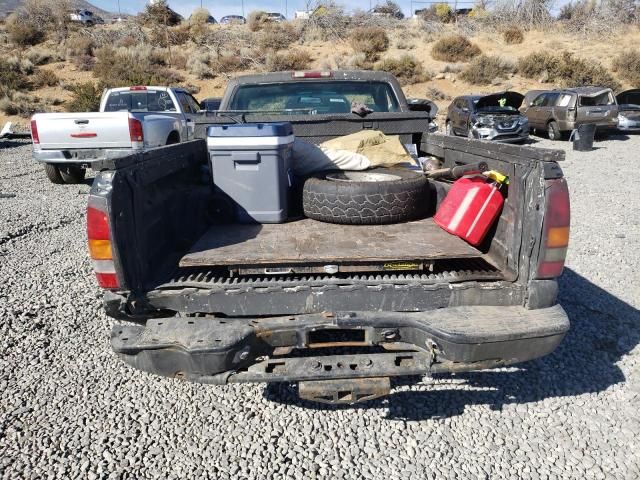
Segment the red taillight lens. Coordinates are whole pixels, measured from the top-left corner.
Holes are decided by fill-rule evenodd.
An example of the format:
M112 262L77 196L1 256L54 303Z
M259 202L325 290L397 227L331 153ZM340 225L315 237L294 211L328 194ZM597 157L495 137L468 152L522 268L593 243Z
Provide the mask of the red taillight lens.
M129 118L129 126L130 138L132 142L143 142L144 138L143 129L141 121L137 119L133 118Z
M38 144L40 143L38 131L37 124L35 120L31 120L30 125L31 123L31 130L32 140L34 144Z
M112 250L109 219L106 212L91 205L92 201L90 196L90 204L87 209L87 231L89 252L92 259L97 280L100 287L107 289L116 289L120 287L119 281L115 269Z
M540 252L536 278L541 279L555 278L561 275L563 270L569 241L570 225L570 204L569 193L566 181L562 179L547 180L545 184L545 203L546 207L543 228L543 244Z
M145 86L133 86L128 89L131 91L146 91L147 89L147 87Z
M96 278L98 283L101 288L108 289L119 289L119 282L117 277L115 273L100 273L96 272Z
M106 213L93 207L87 207L87 234L89 239L94 240L110 240L110 234L108 218Z

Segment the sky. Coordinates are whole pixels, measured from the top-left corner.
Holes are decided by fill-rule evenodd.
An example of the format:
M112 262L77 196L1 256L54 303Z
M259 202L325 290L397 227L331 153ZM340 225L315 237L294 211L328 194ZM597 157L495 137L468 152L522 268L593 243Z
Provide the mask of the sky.
M208 9L214 17L218 19L225 15L236 14L242 15L243 3L245 16L254 10L261 10L279 12L283 14L288 10L288 18L293 18L295 10L304 10L309 0L265 0L261 1L251 0L202 0L202 6ZM199 8L201 4L200 0L178 1L169 1L169 7L187 18L195 8ZM146 0L120 0L120 6L122 13L135 14L144 8ZM338 2L348 10L359 9L368 10L370 4L375 7L377 0L343 0ZM105 10L114 12L118 12L118 0L88 0L94 5ZM405 15L409 15L413 3L415 9L420 8L420 2L409 0L401 0L396 2L403 8Z

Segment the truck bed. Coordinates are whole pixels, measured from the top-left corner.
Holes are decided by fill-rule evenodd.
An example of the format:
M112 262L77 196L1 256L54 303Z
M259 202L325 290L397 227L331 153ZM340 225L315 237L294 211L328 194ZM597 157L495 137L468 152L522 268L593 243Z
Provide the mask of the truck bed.
M482 257L482 253L459 238L449 234L436 225L430 217L422 220L392 225L370 225L364 226L328 224L309 219L304 219L282 224L253 225L249 224L222 225L212 226L179 262L181 267L260 265L264 267L313 263L336 264L424 261L441 259Z

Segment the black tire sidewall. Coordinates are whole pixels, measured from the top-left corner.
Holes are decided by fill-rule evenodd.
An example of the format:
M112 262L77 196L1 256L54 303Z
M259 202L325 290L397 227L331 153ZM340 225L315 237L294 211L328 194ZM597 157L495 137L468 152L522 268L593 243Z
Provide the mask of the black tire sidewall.
M44 169L47 176L50 181L55 184L64 184L65 182L61 175L59 167L55 164L45 163L44 165Z

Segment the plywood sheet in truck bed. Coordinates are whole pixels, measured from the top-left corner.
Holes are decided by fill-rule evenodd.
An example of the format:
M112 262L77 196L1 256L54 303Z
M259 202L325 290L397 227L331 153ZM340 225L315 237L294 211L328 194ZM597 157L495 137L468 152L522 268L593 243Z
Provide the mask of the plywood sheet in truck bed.
M442 258L466 258L482 256L481 252L460 239L445 232L430 219L399 224L372 226L357 226L329 224L306 219L283 224L247 225L213 225L180 262L180 267L259 265L292 265L306 263L350 263L437 259Z

